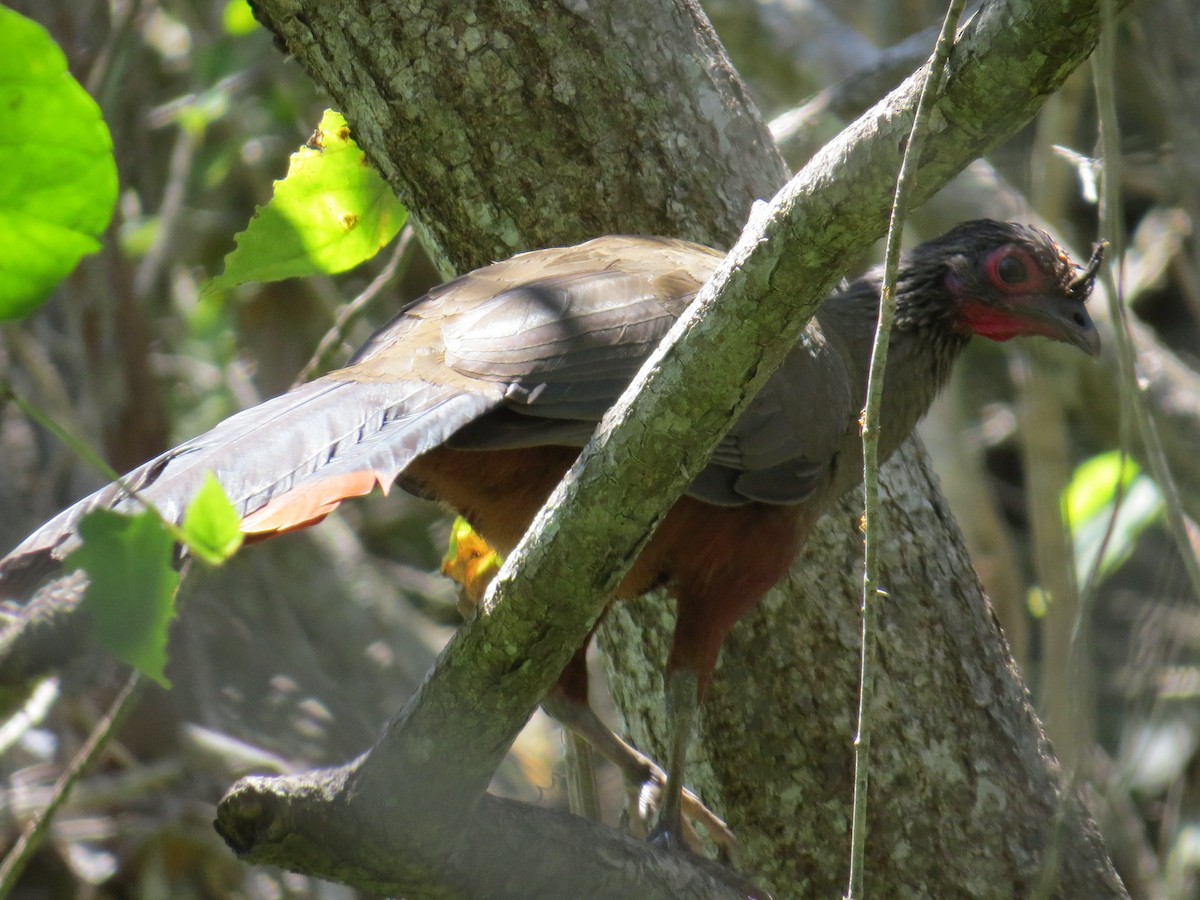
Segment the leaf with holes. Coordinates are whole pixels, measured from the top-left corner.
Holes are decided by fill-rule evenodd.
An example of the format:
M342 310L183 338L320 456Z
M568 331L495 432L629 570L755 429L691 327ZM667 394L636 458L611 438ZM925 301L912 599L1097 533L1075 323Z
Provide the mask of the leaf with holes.
M247 228L236 237L237 247L226 257L224 273L208 285L207 292L249 282L267 282L293 277L343 272L372 257L394 237L407 219L407 212L352 140L344 118L336 112L326 111L310 142L292 155L286 178L275 182L273 197L267 205L259 208Z

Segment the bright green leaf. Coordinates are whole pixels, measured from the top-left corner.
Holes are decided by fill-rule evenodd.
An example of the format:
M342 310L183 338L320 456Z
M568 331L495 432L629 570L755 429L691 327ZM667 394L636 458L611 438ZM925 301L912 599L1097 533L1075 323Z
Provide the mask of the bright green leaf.
M1066 490L1065 507L1071 522L1083 522L1111 505L1121 482L1126 489L1139 472L1139 468L1133 460L1116 450L1091 457L1077 467Z
M236 552L243 540L238 513L213 473L209 472L199 490L188 506L183 519L182 528L189 550L199 558L212 565L220 565Z
M100 249L99 237L110 221L117 193L117 178L110 135L96 103L70 75L62 52L41 26L0 6L0 169L0 320L23 316L36 308L84 256Z
M228 0L223 9L223 25L227 34L236 37L243 36L252 32L259 27L247 0Z
M1162 515L1163 501L1155 482L1141 473L1135 463L1118 452L1114 451L1091 458L1077 468L1064 494L1063 503L1072 530L1077 579L1081 585L1095 572L1102 579L1115 571L1132 552L1138 535ZM1112 509L1120 494L1121 504L1114 519Z
M276 182L271 202L259 209L247 229L236 236L237 248L226 257L224 273L209 285L208 291L253 281L266 282L321 273L330 274L345 271L372 257L395 236L407 218L407 212L352 140L342 115L327 110L313 138L292 156L286 178Z
M132 517L105 510L96 510L80 520L79 531L84 543L63 562L67 570L84 569L90 581L80 607L91 615L94 635L99 644L149 677L166 687L171 686L165 675L168 626L174 615L174 601L180 578L173 565L175 541L155 514L147 511Z
M1161 518L1164 509L1162 497L1155 483L1146 475L1138 475L1128 487L1110 531L1111 505L1104 507L1094 517L1072 526L1077 580L1081 585L1090 577L1102 548L1105 553L1096 574L1102 579L1115 572L1130 555L1141 532Z

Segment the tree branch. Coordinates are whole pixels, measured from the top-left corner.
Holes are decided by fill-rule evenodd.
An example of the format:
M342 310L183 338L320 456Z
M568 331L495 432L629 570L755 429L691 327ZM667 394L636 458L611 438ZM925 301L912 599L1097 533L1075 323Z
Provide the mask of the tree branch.
M573 897L615 900L636 896L650 900L689 897L729 900L746 896L703 869L705 861L663 852L626 834L563 812L546 810L486 795L460 820L450 845L435 857L424 857L408 843L392 843L392 826L405 812L379 820L369 814L356 787L358 762L342 768L312 772L285 780L259 777L241 779L220 804L216 826L229 845L250 861L289 869L340 882L377 895L415 897L486 897L490 898ZM403 794L406 785L397 782L396 789Z

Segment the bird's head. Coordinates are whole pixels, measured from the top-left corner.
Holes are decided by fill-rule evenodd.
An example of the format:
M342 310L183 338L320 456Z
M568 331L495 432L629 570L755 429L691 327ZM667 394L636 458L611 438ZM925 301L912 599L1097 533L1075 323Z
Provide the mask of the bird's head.
M935 256L944 263L943 284L951 302L951 325L959 333L1003 341L1020 336L1042 336L1073 345L1095 357L1101 350L1097 330L1085 307L1102 259L1103 245L1097 245L1087 265L1080 267L1042 230L1015 223L978 220L963 223L930 244L939 245Z

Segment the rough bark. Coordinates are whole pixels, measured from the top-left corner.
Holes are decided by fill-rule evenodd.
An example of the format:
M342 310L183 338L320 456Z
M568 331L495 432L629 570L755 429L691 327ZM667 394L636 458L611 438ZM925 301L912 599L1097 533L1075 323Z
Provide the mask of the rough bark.
M1048 847L1058 850L1058 890L1050 896L1121 896L1077 795L1067 790L1013 665L1001 632L973 576L963 577L970 561L918 447L912 443L885 470L889 542L882 552L889 599L882 608L867 866L869 887L888 896L1026 897L1043 873ZM704 710L692 766L703 797L725 813L740 842L740 864L787 896L830 896L844 887L858 672L857 596L861 586L860 544L851 535L862 510L852 497L828 514L785 581L729 638ZM618 673L637 665L632 656L648 633L665 660L666 624L659 610L627 605L611 614L600 638ZM665 741L654 669L641 669L643 680L613 679L619 705L654 747ZM936 548L925 543L930 534L940 535Z
M419 0L362 0L329 4L270 1L253 4L285 46L335 98L369 156L425 226L425 234L455 269L462 271L531 247L570 243L611 232L670 234L704 242L728 244L739 232L753 199L772 195L786 172L765 128L701 12L691 3L577 2L426 3Z

